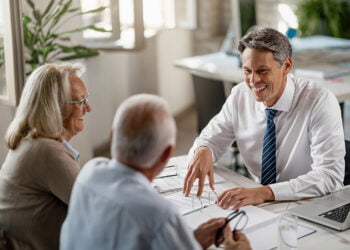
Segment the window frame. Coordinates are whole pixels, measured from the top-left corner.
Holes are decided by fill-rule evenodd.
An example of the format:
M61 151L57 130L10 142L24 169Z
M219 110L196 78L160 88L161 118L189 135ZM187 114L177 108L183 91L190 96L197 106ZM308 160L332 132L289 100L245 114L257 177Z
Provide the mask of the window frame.
M145 48L145 34L146 28L144 24L143 15L143 0L133 0L133 11L134 15L133 26L133 32L134 40L130 43L124 41L119 38L122 37L120 25L121 25L120 16L119 12L120 8L119 0L110 0L110 4L111 12L116 11L119 13L110 13L113 19L119 18L112 25L114 32L112 33L118 33L117 36L119 39L102 39L96 38L94 39L84 38L85 42L85 46L95 49L108 50L139 50ZM197 13L198 5L197 0L183 0L185 7L185 16L180 19L176 12L176 4L179 4L174 0L175 10L174 17L175 27L186 29L194 29L198 27L198 18Z
M4 17L4 27L4 49L5 57L6 93L0 93L0 104L3 104L11 106L16 106L18 105L22 89L23 89L25 76L24 73L23 40L22 25L22 11L21 0L2 0L4 9L3 11Z
M110 50L138 50L144 48L145 41L144 34L143 11L143 0L133 0L133 4L134 20L133 19L134 27L133 31L134 37L133 44L125 44L121 43L119 39L114 40L106 39L85 39L85 46L91 48L95 49ZM110 0L112 4L110 4L111 11L118 11L118 13L110 14L114 18L120 18L119 11L119 0ZM119 38L121 37L120 20L114 21L113 25L114 33L119 32L116 37Z

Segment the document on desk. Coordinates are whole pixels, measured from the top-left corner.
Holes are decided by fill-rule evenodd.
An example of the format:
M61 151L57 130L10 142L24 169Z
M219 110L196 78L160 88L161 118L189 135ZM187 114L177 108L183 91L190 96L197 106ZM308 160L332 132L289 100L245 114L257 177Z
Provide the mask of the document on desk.
M196 188L194 188L191 193L189 197L184 196L182 192L180 191L176 192L163 196L166 199L173 203L178 209L181 215L185 215L192 212L200 210L203 207L207 206L211 204L215 204L216 199L217 199L216 195L205 189L203 193L201 198L196 197L196 192L197 192Z
M278 231L278 227L279 219L280 215L270 212L256 206L248 205L240 209L245 211L248 217L248 221L246 226L242 232L245 233L250 242L252 249L257 250L261 250L272 249L278 247L279 239ZM201 210L196 210L195 212L186 214L184 218L188 225L193 229L197 228L201 224L207 221L212 218L222 217L226 217L233 210L224 210L219 207L215 205L211 205ZM299 239L315 232L316 230L302 225L298 225L298 239ZM233 220L230 223L231 228L235 228L234 227L237 221Z
M259 250L274 249L278 247L279 243L278 220L274 221L274 222L264 226L265 227L256 228L258 229L246 233L246 235L250 243L251 247L255 250ZM297 231L298 237L297 235L298 239L299 239L315 232L317 231L313 229L302 225L298 225Z
M178 171L177 175L165 177L163 178L158 178L154 179L152 183L154 187L158 190L158 192L162 193L182 190L184 182L184 178L186 174L187 170L181 170L179 171ZM225 179L224 179L220 176L214 173L214 176L215 184L225 182ZM205 181L204 185L208 185L209 183L208 178L206 178Z
M243 231L245 234L259 228L264 227L268 225L277 221L279 215L251 205L248 205L240 208L246 212L248 219L247 225ZM212 218L222 217L226 217L233 211L229 209L225 210L221 208L216 205L210 205L202 209L194 212L186 214L184 218L189 226L194 229L198 227L201 224L207 221ZM235 225L236 221L233 220L229 223L232 229Z

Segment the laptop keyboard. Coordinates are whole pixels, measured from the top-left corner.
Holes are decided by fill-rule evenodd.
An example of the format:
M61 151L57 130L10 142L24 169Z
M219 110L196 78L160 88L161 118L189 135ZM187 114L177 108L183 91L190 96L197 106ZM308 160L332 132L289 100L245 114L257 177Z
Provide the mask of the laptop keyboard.
M339 223L343 223L345 220L350 210L350 203L348 203L344 205L334 209L330 210L319 215L319 216L333 220L339 222Z

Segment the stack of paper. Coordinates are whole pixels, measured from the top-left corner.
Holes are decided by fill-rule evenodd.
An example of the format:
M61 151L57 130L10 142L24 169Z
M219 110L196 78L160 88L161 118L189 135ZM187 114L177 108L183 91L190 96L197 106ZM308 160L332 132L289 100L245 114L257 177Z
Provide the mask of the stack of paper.
M313 64L311 65L306 67L300 68L296 68L295 71L295 75L305 77L309 77L323 79L329 79L343 76L349 74L350 74L350 67L345 65L346 64Z

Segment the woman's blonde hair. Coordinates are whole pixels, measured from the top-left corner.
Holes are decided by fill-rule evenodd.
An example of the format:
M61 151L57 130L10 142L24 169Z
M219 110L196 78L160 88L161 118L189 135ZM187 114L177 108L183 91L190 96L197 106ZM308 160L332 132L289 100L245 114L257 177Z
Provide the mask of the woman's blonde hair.
M71 74L81 75L84 69L82 65L78 64L46 64L34 70L27 80L21 96L20 102L13 120L9 126L5 136L5 140L9 148L14 150L18 146L22 139L28 136L49 138L58 140L62 140L63 124L61 110L63 104L71 98L71 86L69 80Z

